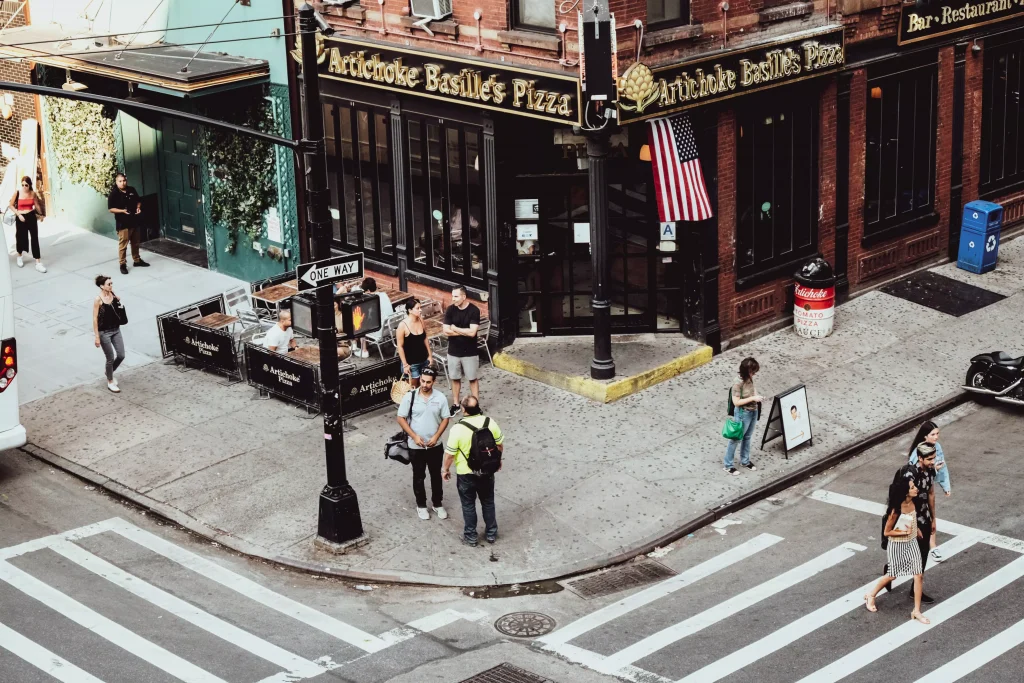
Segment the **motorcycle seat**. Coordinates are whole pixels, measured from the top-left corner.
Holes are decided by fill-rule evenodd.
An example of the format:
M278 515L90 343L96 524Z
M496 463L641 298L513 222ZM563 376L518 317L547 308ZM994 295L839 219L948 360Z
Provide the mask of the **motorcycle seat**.
M1015 358L1001 351L996 354L996 359L999 364L1005 366L1021 366L1024 362L1024 356Z

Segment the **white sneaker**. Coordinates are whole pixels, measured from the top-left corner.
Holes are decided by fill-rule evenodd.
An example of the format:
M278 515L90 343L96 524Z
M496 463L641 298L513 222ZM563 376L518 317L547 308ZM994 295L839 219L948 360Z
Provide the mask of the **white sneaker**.
M424 521L429 520L429 512L427 508L417 508L417 512L419 519L424 520Z
M24 266L24 262L22 257L19 255L16 262L19 268Z
M120 390L116 383L112 382L108 382L107 386L110 391L114 393L120 393Z
M931 556L934 562L939 563L944 562L945 558L937 547L931 550Z
M434 511L438 518L442 520L447 519L449 515L446 510L442 507L434 507Z
M109 382L112 384L116 387L118 386L118 382L116 377L115 377Z
M37 262L35 266L35 270L41 273L46 273L47 271L46 267L40 262Z

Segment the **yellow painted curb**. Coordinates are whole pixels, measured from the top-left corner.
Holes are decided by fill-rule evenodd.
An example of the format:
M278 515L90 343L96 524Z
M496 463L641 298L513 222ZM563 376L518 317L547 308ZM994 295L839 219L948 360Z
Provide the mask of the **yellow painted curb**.
M568 375L547 370L509 354L501 353L494 354L493 363L495 367L580 395L601 403L609 403L641 391L711 361L713 353L710 346L701 346L693 351L662 365L633 376L606 383L599 382L582 375Z

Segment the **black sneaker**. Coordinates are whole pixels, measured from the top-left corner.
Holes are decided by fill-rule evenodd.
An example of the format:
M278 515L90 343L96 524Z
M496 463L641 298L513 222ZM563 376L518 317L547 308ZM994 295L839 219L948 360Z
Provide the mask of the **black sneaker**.
M933 598L922 592L921 601L925 604L931 604L935 602ZM913 594L913 591L910 592Z
M461 406L458 403L454 404L450 407L450 412L451 416L455 416L457 414L462 410Z
M492 537L487 537L486 540L489 544L493 544L496 542L497 538L496 536Z
M475 541L471 541L464 537L462 537L462 543L465 545L472 547L477 547L479 542Z
M728 474L734 476L738 476L738 470L734 467L723 467L724 471Z
M133 266L138 267L148 267L151 265L146 262L140 259L141 260L135 261L133 262Z
M757 469L755 465L751 462L746 464L741 464L741 466L746 468L751 471L756 471Z
M129 272L128 268L126 264L121 264L120 267L120 273L126 276Z

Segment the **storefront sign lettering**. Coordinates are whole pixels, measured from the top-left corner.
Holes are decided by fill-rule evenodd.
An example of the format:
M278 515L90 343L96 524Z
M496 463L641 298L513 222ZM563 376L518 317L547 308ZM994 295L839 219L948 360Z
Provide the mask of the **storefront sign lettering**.
M291 358L288 354L281 354L251 343L246 343L244 352L247 371L248 383L271 393L309 407L318 408L320 397L318 367Z
M735 51L713 57L652 69L639 62L632 64L618 81L620 122L625 123L663 116L695 106L835 71L841 67L845 58L842 29L831 31L781 43Z
M396 357L368 366L360 366L358 371L342 375L340 379L340 392L343 415L347 417L367 412L391 404L390 391L394 382L401 378L402 368L400 359Z
M980 0L976 2L961 0L934 0L930 2L919 2L902 5L898 37L899 45L930 39L987 24L1017 17L1024 14L1024 0Z
M323 75L328 78L418 95L449 100L458 103L566 123L579 124L579 81L575 75L530 71L474 60L455 59L436 54L396 48L380 44L333 38L328 38L326 68L321 67Z

